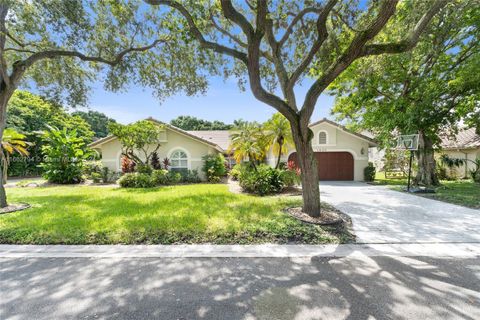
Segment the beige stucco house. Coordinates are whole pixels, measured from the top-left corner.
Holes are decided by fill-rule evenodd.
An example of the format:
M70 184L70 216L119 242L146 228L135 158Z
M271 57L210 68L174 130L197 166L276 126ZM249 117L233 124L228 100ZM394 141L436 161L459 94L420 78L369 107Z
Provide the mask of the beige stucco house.
M446 135L442 136L441 148L437 155L445 154L452 158L467 159L472 161L466 161L466 165L462 165L459 167L448 169L449 175L453 178L470 178L470 171L475 169L475 164L471 162L480 157L480 135L475 133L475 128L471 128L469 129L461 130L454 137Z
M202 157L205 155L219 152L224 154L225 150L213 141L210 141L192 133L153 119L147 119L163 125L164 131L163 138L159 141L161 145L157 152L160 159L168 158L170 160L171 168L180 169L198 170L200 175L202 176L201 170L203 163ZM90 144L90 147L100 152L102 157L101 161L103 165L114 171L121 172L121 165L122 151L121 144L115 136L109 135Z
M325 119L309 124L313 133L312 146L315 152L318 166L319 180L327 180L364 181L364 169L368 164L369 160L368 156L370 148L377 146L376 142L372 139L364 135L353 132L342 126L332 121ZM296 150L292 148L287 155L283 156L281 161L296 161ZM275 165L276 157L270 154L267 160L271 165Z
M359 181L363 180L363 170L368 164L368 149L376 146L375 141L366 136L352 132L346 128L328 120L324 119L310 125L314 135L312 145L319 163L319 175L321 180L354 180ZM158 153L160 159L169 158L172 168L196 170L203 176L201 169L203 164L202 157L207 154L222 153L226 155L230 142L228 131L186 131L165 123L150 118L148 119L164 125L164 133ZM101 153L103 165L115 171L121 171L121 143L113 136L108 136L89 145ZM292 147L286 155L282 156L282 162L295 161L296 157L295 149ZM274 165L277 158L271 151L266 160L269 164Z

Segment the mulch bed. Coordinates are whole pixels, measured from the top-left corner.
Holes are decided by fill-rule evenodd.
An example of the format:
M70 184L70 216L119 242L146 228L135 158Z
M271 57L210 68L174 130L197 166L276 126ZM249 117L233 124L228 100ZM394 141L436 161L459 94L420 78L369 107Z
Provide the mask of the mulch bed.
M25 203L19 203L15 204L10 204L6 207L2 208L0 208L0 214L4 214L22 210L26 209L30 207L30 205Z
M294 218L306 223L321 225L338 225L348 221L348 216L331 206L326 204L322 203L321 208L321 217L312 217L306 213L302 211L301 207L286 208L284 211Z

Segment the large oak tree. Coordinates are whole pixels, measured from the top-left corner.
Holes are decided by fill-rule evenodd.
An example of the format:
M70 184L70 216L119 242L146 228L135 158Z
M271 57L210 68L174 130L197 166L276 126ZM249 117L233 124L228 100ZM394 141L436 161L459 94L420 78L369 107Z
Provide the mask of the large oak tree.
M436 162L434 156L434 149L440 141L440 134L456 133L462 121L469 123L477 116L480 105L480 14L477 1L463 0L457 6L448 7L434 18L424 37L413 50L398 55L386 57L368 58L357 62L337 80L336 85L332 87L337 95L336 105L333 111L342 119L348 119L353 123L374 132L385 147L395 144L395 135L419 133L419 149L417 153L418 168L415 182L425 185L435 185L439 183L436 173Z
M176 24L168 14L146 5L139 0L105 1L81 0L0 0L0 140L6 125L7 104L17 88L33 86L51 99L65 100L70 106L85 104L90 82L96 80L104 80L106 89L119 90L132 82L152 87L156 96L161 98L182 89L188 94L204 90L206 85L205 78L192 67L200 61L194 61L196 56L187 37L171 33L176 29ZM7 205L5 191L0 180L0 208Z
M356 60L368 56L405 52L413 48L432 18L447 4L447 0L410 1L415 7L397 14L398 0L364 2L352 0L304 1L284 1L250 0L234 3L228 0L208 1L144 0L150 4L167 7L183 18L181 23L200 44L204 50L214 52L229 59L223 64L225 74L238 76L243 84L247 81L251 91L257 99L274 108L286 117L290 123L302 173L303 199L303 210L314 217L320 215L320 201L317 166L311 143L312 133L308 126L318 98L332 82ZM304 98L296 96L295 89L306 78L314 78ZM392 34L391 30L401 31Z

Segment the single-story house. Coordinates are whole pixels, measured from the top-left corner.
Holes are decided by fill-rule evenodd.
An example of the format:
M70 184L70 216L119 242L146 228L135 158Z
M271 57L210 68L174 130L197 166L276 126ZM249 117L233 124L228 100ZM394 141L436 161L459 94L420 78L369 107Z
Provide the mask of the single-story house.
M363 180L363 170L368 164L368 149L377 145L374 140L364 135L353 132L338 124L326 119L310 124L314 137L312 144L318 162L320 180L354 180L359 181ZM158 153L160 159L169 158L172 168L179 169L197 169L202 176L201 168L203 164L202 157L207 154L220 153L227 155L227 159L233 164L233 159L228 157L227 152L230 143L229 132L225 130L205 131L186 131L165 123L150 118L148 119L164 125L164 133ZM91 143L90 147L101 152L103 165L115 171L121 171L121 145L117 138L111 135ZM295 149L293 148L280 159L285 162L290 161L295 161L296 157ZM267 163L274 165L277 158L271 151L266 159Z
M451 158L467 159L471 161L466 161L466 165L463 165L449 169L449 175L455 178L470 178L470 171L475 169L475 164L471 162L480 157L480 135L475 132L475 128L471 128L469 129L461 130L454 136L445 135L441 137L441 141L439 154L445 154Z

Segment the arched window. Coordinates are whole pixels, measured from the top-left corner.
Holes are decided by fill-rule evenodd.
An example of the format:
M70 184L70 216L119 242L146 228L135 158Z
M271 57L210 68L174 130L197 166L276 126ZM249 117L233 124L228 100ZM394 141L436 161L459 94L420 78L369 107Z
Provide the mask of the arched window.
M170 165L172 169L188 169L188 157L186 153L184 151L180 150L176 150L171 153L170 160Z
M320 132L319 135L319 144L327 144L327 133L325 132Z

